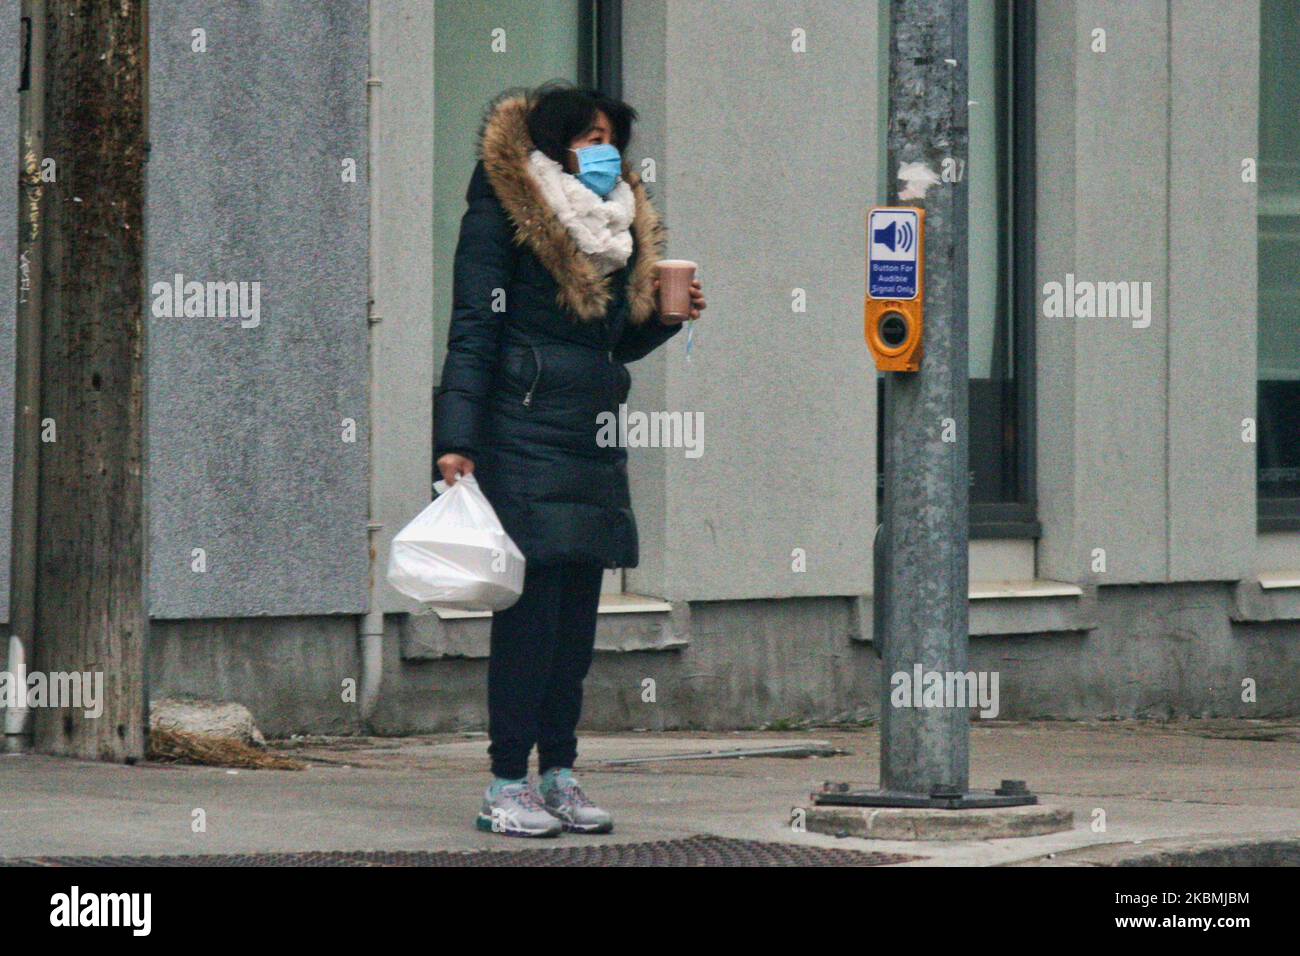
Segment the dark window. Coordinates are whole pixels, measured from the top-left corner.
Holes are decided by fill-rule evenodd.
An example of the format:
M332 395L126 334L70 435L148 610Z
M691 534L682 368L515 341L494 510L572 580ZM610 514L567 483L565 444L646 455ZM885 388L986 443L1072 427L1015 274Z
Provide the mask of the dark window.
M1258 177L1258 386L1257 474L1260 530L1300 530L1300 266L1300 113L1300 20L1294 0L1262 0L1261 11L1260 99Z
M969 11L970 149L966 178L969 205L968 284L970 363L970 533L972 537L1038 537L1033 462L1033 335L1036 300L1034 292L1034 11L1032 3L1003 0L970 0ZM878 462L883 461L883 377L878 383Z
M587 84L592 85L608 96L618 99L622 99L622 0L590 0L582 5L584 24L584 33L591 38L579 66L579 74Z

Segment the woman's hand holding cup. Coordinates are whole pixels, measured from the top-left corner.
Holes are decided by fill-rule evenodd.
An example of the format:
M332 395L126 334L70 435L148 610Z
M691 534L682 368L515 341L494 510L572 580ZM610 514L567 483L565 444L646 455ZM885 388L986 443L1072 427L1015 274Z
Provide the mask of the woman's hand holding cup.
M653 284L658 305L657 313L660 322L667 325L677 325L684 321L698 319L707 305L703 296L701 281L695 277L696 263L685 260L663 260L658 263L658 272Z

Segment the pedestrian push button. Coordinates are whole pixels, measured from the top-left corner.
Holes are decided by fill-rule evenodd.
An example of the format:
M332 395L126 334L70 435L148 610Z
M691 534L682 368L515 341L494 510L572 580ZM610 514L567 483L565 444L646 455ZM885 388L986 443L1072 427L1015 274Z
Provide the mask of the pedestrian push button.
M918 372L923 354L924 304L924 210L911 207L876 207L869 212L867 222L867 294L864 311L865 337L879 371Z

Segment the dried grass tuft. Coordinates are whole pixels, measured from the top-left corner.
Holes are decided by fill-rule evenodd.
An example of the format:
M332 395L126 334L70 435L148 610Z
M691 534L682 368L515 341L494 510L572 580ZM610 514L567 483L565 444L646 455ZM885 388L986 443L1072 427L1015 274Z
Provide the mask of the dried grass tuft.
M147 757L149 761L250 769L304 770L307 765L303 762L269 753L238 740L163 728L155 728L150 731Z

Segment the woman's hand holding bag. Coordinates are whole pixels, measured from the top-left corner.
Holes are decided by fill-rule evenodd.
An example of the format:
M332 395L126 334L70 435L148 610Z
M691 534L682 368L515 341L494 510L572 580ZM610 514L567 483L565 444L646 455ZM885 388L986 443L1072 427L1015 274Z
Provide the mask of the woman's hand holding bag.
M525 556L506 533L492 507L473 476L471 472L465 472L395 536L391 546L387 578L394 588L417 601L460 610L501 611L513 605L523 592Z
M467 457L453 453L446 453L438 459L437 465L445 483L449 486L454 485L461 475L471 475L475 467L474 461Z

